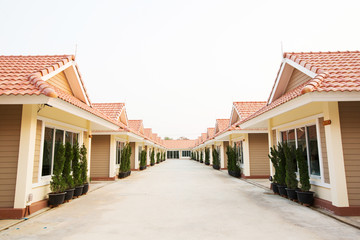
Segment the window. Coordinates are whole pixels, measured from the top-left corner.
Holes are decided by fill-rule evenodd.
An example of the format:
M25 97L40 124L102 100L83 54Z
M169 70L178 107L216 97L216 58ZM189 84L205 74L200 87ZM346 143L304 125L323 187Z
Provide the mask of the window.
M292 145L303 150L304 155L308 162L309 170L309 174L316 176L320 176L320 167L318 149L318 143L317 136L316 125L310 125L312 126L307 126L289 130L281 132L282 142L287 142L290 146Z
M119 141L117 141L116 144L116 164L120 164L121 162L121 155L124 147L124 143Z
M179 159L179 151L167 151L167 158L170 159Z
M42 163L41 176L47 176L52 175L53 169L54 153L55 149L55 145L56 143L60 143L65 144L65 142L69 142L73 144L78 141L78 133L71 132L53 128L45 127L44 138L43 154Z
M243 152L243 142L241 141L237 142L235 142L234 145L236 149L238 159L236 160L238 161L242 164L244 163Z
M191 153L190 151L182 151L182 157L190 157Z
M138 149L138 160L140 163L141 159L142 146L139 146Z

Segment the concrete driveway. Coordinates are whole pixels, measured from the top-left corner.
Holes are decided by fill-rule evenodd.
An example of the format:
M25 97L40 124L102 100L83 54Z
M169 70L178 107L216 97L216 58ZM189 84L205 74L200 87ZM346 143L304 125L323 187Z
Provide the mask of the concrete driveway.
M62 206L30 219L0 233L0 239L118 239L179 239L183 240L194 239L310 239L360 239L360 231L310 209L274 195L265 190L229 176L197 162L184 160L167 160L167 161L141 172L136 173L126 179L115 182Z

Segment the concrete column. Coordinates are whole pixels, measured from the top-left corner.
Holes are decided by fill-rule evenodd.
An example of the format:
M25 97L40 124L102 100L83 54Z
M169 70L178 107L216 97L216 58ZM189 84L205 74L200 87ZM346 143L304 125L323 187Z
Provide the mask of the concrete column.
M324 105L324 120L331 120L331 124L325 126L326 145L328 153L328 159L329 171L331 187L331 193L332 205L340 207L348 207L349 205L347 188L343 154L341 133L339 113L338 102L325 102Z
M90 178L90 170L91 164L90 166L91 160L91 140L92 140L90 136L92 135L91 128L91 122L89 121L87 121L87 134L86 138L87 140L88 141L84 142L85 146L87 149L87 155L88 169L87 175L88 177L88 181Z
M273 142L273 137L274 139L272 128L272 122L270 118L268 121L268 135L269 151L270 154L270 147L271 147L276 144L277 144L277 142ZM270 175L273 176L275 172L275 170L270 159L269 158L270 166L269 164L270 168Z
M212 145L209 147L210 151L209 150L210 158L210 163L212 166L213 162L213 154L212 156L213 149L213 145Z
M140 145L138 142L135 142L135 150L134 152L135 156L134 154L135 160L134 167L135 169L139 169L139 156L140 152L139 154L139 149L138 149Z
M246 176L250 176L250 163L251 159L250 158L249 144L249 139L248 134L244 134L243 149L243 162L244 160L243 167L243 174Z
M150 165L150 146L146 146L147 158L147 165Z
M110 136L110 147L109 152L110 150L109 169L109 177L114 177L116 174L116 143L115 136L111 135Z
M221 159L220 164L220 168L225 168L225 157L224 146L223 142L221 142L220 147L220 157Z
M28 197L32 189L32 180L34 159L35 145L36 136L37 118L37 109L36 105L23 105L22 111L21 128L20 134L19 153L17 170L16 183L15 195L14 204L14 208L25 208L28 202Z

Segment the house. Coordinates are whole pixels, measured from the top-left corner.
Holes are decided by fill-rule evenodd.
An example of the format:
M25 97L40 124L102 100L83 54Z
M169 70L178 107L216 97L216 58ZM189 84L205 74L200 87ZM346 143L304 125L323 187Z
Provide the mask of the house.
M266 102L260 101L251 101L247 102L233 102L231 114L228 127L215 135L214 137L214 141L223 142L224 152L227 152L226 146L235 146L239 157L241 172L243 178L268 178L270 175L270 166L268 156L269 149L268 144L267 128L254 128L242 129L236 125L243 119L245 119L266 105ZM224 161L224 168L227 168L227 161ZM227 159L227 155L225 155L225 159Z
M164 146L165 146L167 150L166 157L167 155L167 159L190 159L191 157L191 151L195 143L195 140L164 140Z
M154 148L158 151L164 151L164 147L149 137L149 130L145 131L144 125L142 120L128 120L124 103L94 103L94 107L99 111L106 114L119 124L119 129L108 131L93 131L91 158L91 167L90 175L92 180L116 180L119 170L121 159L121 152L126 144L130 145L132 154L130 160L131 170L134 171L139 170L139 165L141 153L142 150L147 151L147 162L149 163L150 148Z
M88 151L88 159L90 159L92 131L111 131L119 128L118 123L93 107L88 95L74 57L70 55L55 55L53 56L0 56L0 190L1 194L0 203L0 218L20 218L47 206L47 195L50 191L49 185L54 165L54 143L77 142L81 145L84 144Z
M308 163L311 186L311 190L315 192L315 205L328 209L339 215L360 215L360 68L360 51L348 52L320 52L298 53L285 53L275 82L266 106L239 123L241 129L267 128L269 147L275 145L279 142L286 142L304 150ZM271 174L275 173L271 167Z

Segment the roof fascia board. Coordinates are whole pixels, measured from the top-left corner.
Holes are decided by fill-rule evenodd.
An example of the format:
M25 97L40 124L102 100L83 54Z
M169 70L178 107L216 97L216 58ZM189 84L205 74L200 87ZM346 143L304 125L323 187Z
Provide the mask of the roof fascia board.
M284 58L282 61L281 68L279 74L276 79L275 86L272 92L271 93L268 103L271 103L278 87L279 83L283 73L284 69L286 65L287 64L300 71L312 78L314 78L317 74L304 67L288 58Z
M297 108L312 102L322 102L355 101L360 101L360 96L358 92L345 92L347 93L341 92L311 92L306 94L305 94L287 102L256 117L245 122L240 124L240 127L245 129L254 125L260 122L279 115Z
M0 96L0 104L48 104L50 98L44 95L4 95Z
M62 100L58 99L51 98L48 103L49 105L69 113L91 121L111 130L115 130L119 129L119 126L110 122L87 111L79 108L73 105Z
M54 71L50 72L50 73L43 76L40 78L44 81L46 81L63 71L72 66L73 65L73 61L71 61L67 63Z
M95 131L91 133L93 134L91 135L110 135L123 136L127 136L126 132L120 132L114 131L110 132L104 131Z

